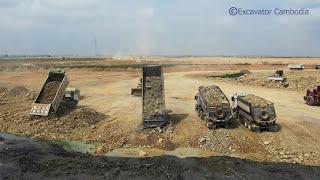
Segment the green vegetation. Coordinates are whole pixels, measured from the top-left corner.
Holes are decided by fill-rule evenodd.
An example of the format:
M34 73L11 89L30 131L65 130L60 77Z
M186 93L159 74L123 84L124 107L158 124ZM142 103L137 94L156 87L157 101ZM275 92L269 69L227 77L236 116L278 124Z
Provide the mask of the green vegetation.
M65 149L67 149L67 150L71 148L71 146L68 141L62 140L58 140L54 141L49 141L49 143L54 144L60 146Z
M209 78L236 78L241 76L245 74L246 73L240 72L236 73L230 73L221 75L217 75L209 76Z

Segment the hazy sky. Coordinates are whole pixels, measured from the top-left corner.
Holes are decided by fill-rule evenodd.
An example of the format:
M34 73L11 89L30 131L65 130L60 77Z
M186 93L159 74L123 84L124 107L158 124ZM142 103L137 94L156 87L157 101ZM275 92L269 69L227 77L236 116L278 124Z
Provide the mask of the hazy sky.
M320 0L270 0L266 1L248 0L225 0L221 1L205 0L112 0L0 0L0 54L43 54L66 55L94 55L94 39L97 38L98 53L106 55L232 55L264 55L287 56L320 56ZM292 8L308 8L311 14L307 16L229 16L229 8L234 6L248 9L253 8L257 9Z

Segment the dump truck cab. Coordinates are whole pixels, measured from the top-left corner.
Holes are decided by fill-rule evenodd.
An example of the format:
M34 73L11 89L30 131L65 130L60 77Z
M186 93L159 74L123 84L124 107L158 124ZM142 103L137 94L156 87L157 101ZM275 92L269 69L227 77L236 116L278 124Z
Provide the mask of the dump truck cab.
M69 100L73 101L76 101L77 103L80 99L80 90L76 88L70 87L66 88L66 89L64 97L64 100L71 101Z
M195 110L200 118L200 119L204 120L207 124L207 127L211 129L217 128L219 126L230 127L231 125L231 120L232 118L229 101L225 95L218 86L213 86L208 87L200 86L196 95L195 94L195 99L196 103L195 106Z

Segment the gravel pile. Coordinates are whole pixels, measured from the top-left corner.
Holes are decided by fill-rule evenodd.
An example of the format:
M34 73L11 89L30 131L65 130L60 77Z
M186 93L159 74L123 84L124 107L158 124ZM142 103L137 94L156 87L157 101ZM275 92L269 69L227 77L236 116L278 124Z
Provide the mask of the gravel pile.
M143 110L145 114L145 118L151 119L159 113L163 113L164 105L163 88L162 84L161 77L151 76L150 77L146 77L146 79L144 91L144 103Z
M252 95L254 94L251 94L247 95L241 98L244 100L247 102L248 102L254 106L255 107L263 107L261 108L267 107L270 103L270 102L258 96Z
M50 82L46 84L45 85L43 90L39 97L38 101L39 103L48 104L52 102L53 101L56 94L58 90L61 83L62 82L57 81L54 81Z
M208 102L209 103L212 105L217 105L225 103L228 103L227 97L225 95L219 88L213 86L205 87L201 86L199 89L200 92Z

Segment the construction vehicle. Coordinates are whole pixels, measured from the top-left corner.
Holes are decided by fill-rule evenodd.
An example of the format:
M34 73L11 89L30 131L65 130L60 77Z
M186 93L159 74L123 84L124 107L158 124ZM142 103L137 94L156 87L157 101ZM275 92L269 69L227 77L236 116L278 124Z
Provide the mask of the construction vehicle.
M304 96L304 99L306 103L307 104L311 106L320 106L320 86L315 87L313 90L307 90L306 96Z
M196 95L195 96L196 103L195 106L195 110L200 118L206 122L208 128L210 129L214 129L218 127L218 126L231 127L232 119L232 117L230 107L230 102L222 91L218 86L212 85L214 86L203 87L205 86L200 86Z
M267 78L268 80L277 81L282 81L282 82L286 81L286 77L285 79L283 70L276 70L276 73L271 76L268 76Z
M273 103L258 96L252 95L254 94L244 95L239 95L235 94L232 98L233 105L232 106L233 116L237 119L242 123L249 129L252 131L256 132L260 132L260 130L267 129L265 130L271 131L275 131L277 130L277 126L275 124L276 119L276 115L275 108Z
M40 91L32 106L30 113L31 116L48 116L50 112L55 112L57 111L60 104L63 100L65 95L66 88L69 82L69 81L65 73L66 72L49 72L45 82L44 82Z
M161 66L157 65L147 65L142 68L142 119L143 127L146 128L163 127L166 123L165 103L164 86L163 70Z
M66 88L66 89L64 97L64 101L73 101L78 102L80 99L80 90L76 88L70 87Z
M142 95L142 85L141 81L142 83L142 79L141 77L137 86L137 88L132 88L131 91L131 95L134 96L141 97Z
M289 65L288 66L289 70L304 70L305 66L306 65L300 64L291 64Z
M284 75L284 71L282 70L276 70L275 74L271 75L273 76L269 76L268 75L267 80L272 81L279 83L279 84L285 86L283 87L288 87L289 85L288 81L287 83L287 79Z

